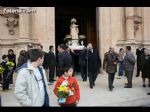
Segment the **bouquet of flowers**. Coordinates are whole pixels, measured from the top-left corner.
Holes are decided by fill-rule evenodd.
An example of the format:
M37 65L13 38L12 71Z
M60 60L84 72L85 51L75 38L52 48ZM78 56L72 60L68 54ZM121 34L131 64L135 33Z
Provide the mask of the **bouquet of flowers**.
M57 86L58 98L59 96L58 103L61 104L62 104L66 102L66 98L73 95L74 93L69 89L69 85L64 81L58 88Z
M11 71L15 65L12 61L8 61L7 64L8 67Z
M0 74L4 74L3 73L5 69L0 65Z

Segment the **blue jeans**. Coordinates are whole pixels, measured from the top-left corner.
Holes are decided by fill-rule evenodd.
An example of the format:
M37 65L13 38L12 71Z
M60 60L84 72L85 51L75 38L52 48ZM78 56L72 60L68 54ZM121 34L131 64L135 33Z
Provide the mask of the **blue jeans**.
M123 76L123 61L118 61L119 65L119 69L118 76Z

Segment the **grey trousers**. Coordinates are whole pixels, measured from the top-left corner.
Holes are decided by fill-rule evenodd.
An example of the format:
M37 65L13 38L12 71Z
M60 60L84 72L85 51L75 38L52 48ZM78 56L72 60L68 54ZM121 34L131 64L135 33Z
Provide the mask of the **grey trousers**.
M126 71L125 69L125 73L127 77L127 83L128 85L126 86L132 87L132 81L133 75L133 71Z
M115 73L108 73L108 81L109 89L112 89L113 88L113 84L115 76Z

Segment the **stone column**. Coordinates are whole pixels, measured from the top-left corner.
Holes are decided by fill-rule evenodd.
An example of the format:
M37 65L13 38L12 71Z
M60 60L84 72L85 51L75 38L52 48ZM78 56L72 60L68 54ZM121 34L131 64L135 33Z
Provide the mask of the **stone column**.
M30 17L29 13L21 13L19 16L19 38L29 38L29 15Z
M143 27L144 25L143 30L143 36L144 38L143 39L144 43L150 45L150 20L149 22L150 18L150 8L148 7L143 7Z
M53 7L36 7L35 10L36 8L36 12L37 13L33 14L32 18L33 16L32 20L33 24L32 22L33 26L32 27L33 33L32 35L34 39L38 39L38 42L42 44L43 46L43 50L47 52L49 51L49 45L54 45L55 47L55 8Z
M112 44L111 28L111 18L110 20L111 14L111 8L109 7L98 7L98 13L99 17L97 17L98 21L97 26L98 24L99 39L99 46L100 50L99 48L101 60L103 61L104 57L104 53L108 51L109 50L109 46L113 45Z
M134 28L134 7L127 7L125 8L126 20L126 41L127 43L131 43L135 41Z
M31 42L29 35L30 27L29 28L30 17L29 13L20 13L19 16L19 36L15 43L14 43L16 46L16 55L18 59L19 53L22 49L23 50L27 50L27 43ZM28 9L28 7L18 7L21 9Z

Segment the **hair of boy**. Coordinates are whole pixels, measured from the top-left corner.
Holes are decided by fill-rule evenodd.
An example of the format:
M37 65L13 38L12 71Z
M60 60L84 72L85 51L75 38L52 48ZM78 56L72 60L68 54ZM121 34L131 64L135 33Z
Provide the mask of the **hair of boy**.
M31 49L28 53L30 61L33 62L37 61L39 59L37 58L42 58L44 55L43 51L42 51L39 49Z
M8 56L7 55L3 55L2 58L3 60L7 58Z
M66 71L67 73L69 69L72 68L73 68L73 66L69 64L65 65L64 65L62 69L65 74Z

